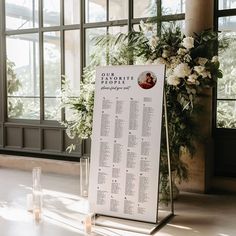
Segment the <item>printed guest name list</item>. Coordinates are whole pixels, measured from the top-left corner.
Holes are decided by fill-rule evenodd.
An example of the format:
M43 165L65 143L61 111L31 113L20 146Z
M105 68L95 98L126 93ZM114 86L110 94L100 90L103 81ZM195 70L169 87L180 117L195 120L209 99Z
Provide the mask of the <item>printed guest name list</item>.
M89 200L94 212L99 214L122 218L152 222L156 222L157 215L158 185L160 146L163 99L164 73L165 69L163 65L157 65L153 66L121 66L101 67L97 68L96 74L95 97L91 154L91 161L89 193Z

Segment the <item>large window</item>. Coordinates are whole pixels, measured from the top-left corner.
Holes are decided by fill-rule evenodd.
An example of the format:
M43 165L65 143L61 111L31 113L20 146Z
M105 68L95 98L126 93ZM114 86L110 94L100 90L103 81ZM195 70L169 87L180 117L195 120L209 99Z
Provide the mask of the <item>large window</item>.
M227 49L219 53L219 57L221 64L221 68L223 72L223 78L218 80L217 93L217 102L216 125L217 128L222 128L229 129L236 128L236 68L235 70L236 59L235 54L236 56L236 0L219 0L219 8L217 21L218 27L223 37L227 38L229 44Z
M60 94L62 79L61 75L65 74L71 82L74 88L79 90L80 74L80 25L77 24L80 22L80 6L79 1L65 1L62 10L61 0L47 0L41 1L33 0L5 0L6 18L5 17L6 26L6 56L8 61L7 66L11 73L7 73L8 102L7 104L8 118L15 119L50 120L61 120L60 101Z
M59 155L68 155L65 151L67 145L71 142L65 133L63 128L58 121L66 118L64 111L60 109L60 93L63 79L62 75L66 76L71 85L73 96L79 96L81 75L84 67L90 63L95 47L94 37L108 33L115 34L122 32L126 33L133 28L142 20L158 15L164 25L168 28L168 22L174 20L180 23L184 18L184 0L158 0L2 0L0 6L6 15L2 15L1 32L1 38L3 49L0 53L5 69L1 71L2 88L1 93L5 95L0 99L1 105L0 114L3 113L0 122L0 138L0 148L9 150L30 151L41 153L49 153ZM104 48L104 59L100 64L106 64L108 49ZM76 156L81 155L81 150L77 150ZM14 136L14 142L10 138Z
M220 35L226 37L229 45L226 50L220 51L219 56L220 63L223 74L223 78L219 79L217 84L215 108L216 112L214 139L215 143L215 175L236 177L236 168L235 147L236 143L235 139L236 125L236 71L235 67L236 63L236 0L216 0L216 26L221 31Z

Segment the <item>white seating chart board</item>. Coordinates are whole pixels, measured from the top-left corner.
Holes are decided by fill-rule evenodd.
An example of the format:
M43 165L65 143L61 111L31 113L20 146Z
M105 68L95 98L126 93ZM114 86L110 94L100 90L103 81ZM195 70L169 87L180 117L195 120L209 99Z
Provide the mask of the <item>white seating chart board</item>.
M157 219L158 188L162 117L163 101L164 79L165 69L164 65L148 65L146 66L114 66L98 67L96 72L95 99L93 119L93 128L91 154L90 176L89 191L89 201L95 213L103 215L155 223Z

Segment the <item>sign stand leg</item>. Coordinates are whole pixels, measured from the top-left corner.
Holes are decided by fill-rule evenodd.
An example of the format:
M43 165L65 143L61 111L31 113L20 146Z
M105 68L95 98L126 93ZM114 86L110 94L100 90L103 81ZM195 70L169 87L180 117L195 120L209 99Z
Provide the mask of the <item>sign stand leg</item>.
M168 123L167 106L166 94L164 91L164 113L165 121L166 139L167 155L168 166L169 178L169 186L170 196L171 212L174 216L174 211L173 194L172 178L171 163L170 153L169 138Z

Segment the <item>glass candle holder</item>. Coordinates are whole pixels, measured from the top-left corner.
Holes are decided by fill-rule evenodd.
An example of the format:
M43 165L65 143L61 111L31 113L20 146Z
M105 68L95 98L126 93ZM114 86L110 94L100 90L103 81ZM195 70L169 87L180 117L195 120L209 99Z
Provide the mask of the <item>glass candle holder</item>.
M35 191L40 190L41 192L41 167L34 167L32 171L33 187L33 191Z
M43 196L41 186L41 167L34 167L32 171L32 177L33 185L32 189L33 201L33 214L36 222L39 222L41 219L42 212L42 208Z
M95 214L90 213L86 215L85 214L83 221L83 230L86 235L92 235L92 232L96 231L95 230Z
M38 222L41 220L42 214L42 207L43 199L43 195L41 190L37 190L33 192L33 213L35 221Z
M82 197L87 197L88 195L89 179L90 160L89 156L84 156L80 158L80 193Z

